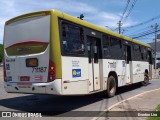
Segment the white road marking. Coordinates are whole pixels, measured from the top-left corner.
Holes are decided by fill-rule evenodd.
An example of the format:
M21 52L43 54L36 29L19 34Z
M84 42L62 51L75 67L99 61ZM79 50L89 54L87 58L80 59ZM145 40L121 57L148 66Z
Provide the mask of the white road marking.
M115 104L114 104L108 108L103 110L104 111L108 111L114 107L124 102L139 96L144 94L158 90L160 90L160 88L152 90L151 90L138 94L134 96L121 101ZM101 115L100 113L99 117L95 117L90 120L97 120Z

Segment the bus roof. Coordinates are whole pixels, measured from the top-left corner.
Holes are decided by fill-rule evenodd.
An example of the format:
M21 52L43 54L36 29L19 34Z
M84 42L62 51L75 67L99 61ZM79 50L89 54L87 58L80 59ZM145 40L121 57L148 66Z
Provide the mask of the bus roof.
M110 35L115 36L119 38L125 39L125 40L133 42L147 47L152 47L149 44L145 43L139 41L128 37L117 33L111 31L101 27L95 25L85 21L86 20L82 20L73 16L67 14L53 9L54 10L49 10L34 12L26 14L19 16L16 17L7 21L6 24L8 24L15 21L26 18L31 17L42 15L45 15L45 12L50 12L56 16L67 20L78 24L92 29L97 31L105 33Z
M111 31L101 27L95 25L80 19L67 14L56 10L53 10L54 13L58 15L56 16L62 17L62 18L67 20L72 21L75 23L79 24L83 26L86 26L87 27L95 30L101 32L111 35L115 36L119 38L120 38L133 42L143 45L149 47L151 47L149 44L145 43L139 41L128 37L117 33Z

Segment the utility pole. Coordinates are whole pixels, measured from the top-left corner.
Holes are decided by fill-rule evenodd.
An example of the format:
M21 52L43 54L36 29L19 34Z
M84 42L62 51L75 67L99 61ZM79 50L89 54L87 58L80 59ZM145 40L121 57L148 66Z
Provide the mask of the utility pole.
M116 24L118 24L119 32L119 34L121 34L121 30L122 22L120 21Z
M150 26L154 29L155 35L155 63L153 64L155 64L154 68L155 66L155 75L156 73L157 63L156 65L157 55L156 56L157 51L157 34L158 24L156 22L154 26Z

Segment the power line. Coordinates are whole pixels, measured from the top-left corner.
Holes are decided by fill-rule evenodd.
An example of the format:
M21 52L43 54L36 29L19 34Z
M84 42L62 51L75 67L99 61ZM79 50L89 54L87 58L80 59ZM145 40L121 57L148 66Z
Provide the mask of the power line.
M140 33L133 35L129 36L133 38L139 38L137 37L141 36L152 33L153 31L151 28L150 30L144 31Z
M126 12L130 2L130 0L127 0L127 2L122 14L122 16L121 16L120 20L121 22Z
M136 34L128 35L128 36L132 37L139 36L143 34L145 34L149 32L152 32L152 29L148 29L150 30L143 31Z
M150 35L154 33L154 31L150 32L137 36L131 38L135 39L145 36ZM159 29L159 31L160 31L160 30Z
M150 29L139 33L138 34L134 34L129 36L130 35L126 35L132 38L138 38L149 35L153 34L155 31L158 32L160 31L160 28L157 26L159 26L156 22L156 30L153 31L153 29ZM152 27L153 28L153 24Z
M137 0L134 0L129 10L128 10L128 13L126 14L125 19L124 16L128 8L128 6L130 2L130 0L127 1L126 7L124 9L123 13L119 22L117 23L118 24L118 28L119 28L119 34L121 34L121 28L123 23L126 22L127 19L133 9L137 1ZM124 22L122 23L122 19ZM123 18L124 18L124 19Z
M115 31L119 28L112 28L108 26L104 26L107 28L112 31Z
M148 39L154 39L152 37L148 37L144 36L145 37L138 38L139 40Z
M140 38L144 36L149 36L147 35L155 34L155 31L151 30L153 31L149 31L145 33L132 37L133 39ZM157 33L160 32L160 29L157 29L156 31Z
M132 36L136 34L134 33L140 34L138 33L142 32L147 29L151 27L149 26L139 29L136 30L131 32L131 33L126 34L126 36ZM129 31L128 29L127 31Z
M136 27L147 24L148 23L160 18L160 15L157 16L152 18L148 20L141 23L138 23L138 24L127 27L125 28L132 28Z
M132 11L137 1L138 0L134 0L129 10L128 9L128 13L125 17L124 20L123 24L124 23L128 20L127 19Z

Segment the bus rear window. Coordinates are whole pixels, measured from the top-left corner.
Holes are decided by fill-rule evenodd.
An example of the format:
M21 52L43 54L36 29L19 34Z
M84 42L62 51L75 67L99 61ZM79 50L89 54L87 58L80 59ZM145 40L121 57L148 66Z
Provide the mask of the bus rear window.
M4 43L7 55L22 55L38 53L42 52L46 49L48 44L50 40L50 15L46 15L48 16L41 16L28 18L16 21L5 26L5 38Z

